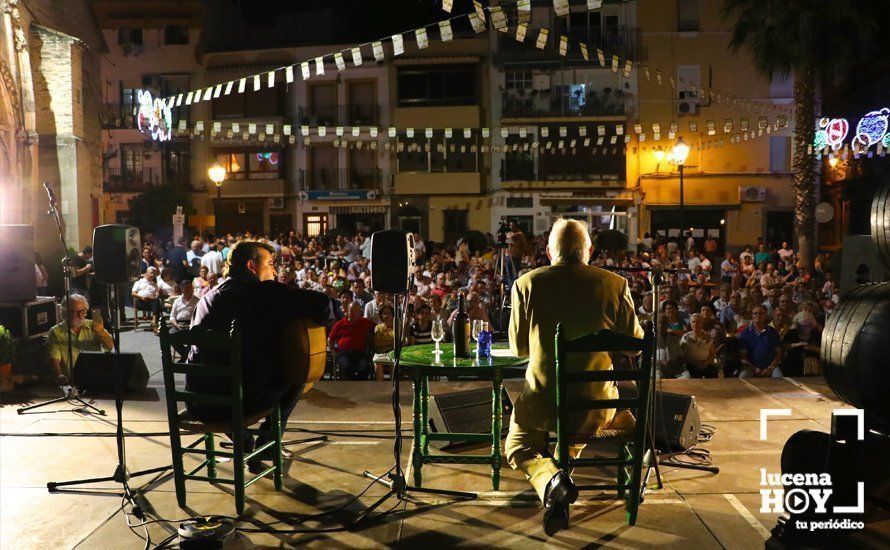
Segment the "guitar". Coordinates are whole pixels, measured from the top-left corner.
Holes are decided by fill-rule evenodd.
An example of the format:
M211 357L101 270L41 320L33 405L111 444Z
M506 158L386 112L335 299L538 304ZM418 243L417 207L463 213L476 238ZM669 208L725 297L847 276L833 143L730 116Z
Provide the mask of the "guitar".
M286 382L297 384L305 384L304 393L308 391L312 385L323 377L325 369L327 356L327 341L325 327L307 319L296 319L286 324L283 330L281 353Z

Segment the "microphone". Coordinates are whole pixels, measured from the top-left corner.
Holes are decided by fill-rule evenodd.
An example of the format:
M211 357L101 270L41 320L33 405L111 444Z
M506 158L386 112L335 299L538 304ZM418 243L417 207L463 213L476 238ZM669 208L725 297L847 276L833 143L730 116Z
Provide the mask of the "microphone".
M51 204L55 204L56 202L56 198L52 189L48 181L44 181L43 186L48 196L49 200Z

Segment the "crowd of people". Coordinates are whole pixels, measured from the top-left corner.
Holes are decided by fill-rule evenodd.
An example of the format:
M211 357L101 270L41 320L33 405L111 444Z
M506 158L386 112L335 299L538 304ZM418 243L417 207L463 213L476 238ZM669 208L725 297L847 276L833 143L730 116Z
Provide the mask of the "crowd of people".
M690 235L671 240L646 234L634 252L595 252L591 264L619 272L627 278L640 321L657 321L657 368L662 377L772 377L820 374L819 351L822 327L838 300L838 291L826 256L817 256L814 268L798 267L796 252L785 242L773 248L761 240L737 253L729 251L718 257L715 242L699 242ZM167 244L145 234L141 277L132 287L131 298L137 317L148 317L156 331L159 315L166 314L173 329L187 328L199 301L223 281L225 262L232 246L243 238L267 243L275 249L276 279L285 284L321 292L331 298L338 321L331 329L329 342L339 373L347 379L384 379L385 365L373 361L394 348L394 305L391 297L370 290L370 235L309 237L293 231L272 236L246 233L216 237L206 234ZM495 330L506 330L504 308L513 279L548 263L545 234L533 238L514 225L498 247L498 238L490 234L485 241L465 239L452 243L426 243L416 234L414 284L406 305L408 343L430 343L433 322L441 322L447 339L461 293L465 296L469 319L488 321ZM664 282L655 290L647 272L630 269L664 268ZM88 272L89 249L79 255L77 288ZM503 267L499 266L499 250L503 250Z

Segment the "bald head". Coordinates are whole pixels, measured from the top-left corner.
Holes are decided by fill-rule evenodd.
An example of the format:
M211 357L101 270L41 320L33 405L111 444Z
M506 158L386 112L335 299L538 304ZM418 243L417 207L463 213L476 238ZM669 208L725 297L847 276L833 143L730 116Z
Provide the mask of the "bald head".
M589 262L592 246L587 224L577 220L560 218L554 224L550 233L547 248L548 256L553 264L585 264Z

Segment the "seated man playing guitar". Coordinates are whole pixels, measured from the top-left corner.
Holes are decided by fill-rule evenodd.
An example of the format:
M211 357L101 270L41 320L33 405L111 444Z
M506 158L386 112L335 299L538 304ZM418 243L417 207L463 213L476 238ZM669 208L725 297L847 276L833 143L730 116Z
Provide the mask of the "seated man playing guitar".
M333 318L330 299L322 293L290 287L275 280L274 249L270 244L254 241L240 241L229 252L226 267L228 279L201 299L196 309L192 327L228 331L234 319L239 322L243 340L242 378L244 415L248 416L273 406L276 402L280 405L282 430L304 390L304 383L294 383L292 374L286 371L291 358L283 357L282 349L287 349L284 328L297 319L308 319L320 325L331 325ZM189 373L186 377L187 390L224 394L230 391L229 380ZM191 404L188 409L190 413L205 421L220 420L229 416L228 410L217 406ZM190 362L201 363L225 362L228 357L214 357L212 353L194 346L189 357ZM246 449L253 449L253 441L247 441ZM283 451L284 458L291 458L289 451ZM268 418L262 428L268 428Z

